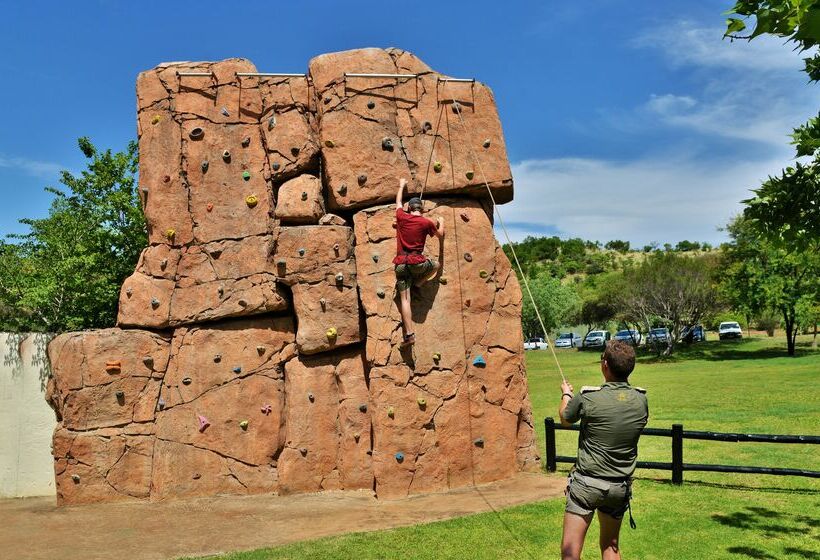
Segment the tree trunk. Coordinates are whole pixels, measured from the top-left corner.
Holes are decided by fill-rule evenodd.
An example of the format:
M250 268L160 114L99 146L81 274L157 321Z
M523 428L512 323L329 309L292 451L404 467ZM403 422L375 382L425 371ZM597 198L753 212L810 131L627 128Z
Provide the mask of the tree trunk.
M813 339L812 344L812 349L817 349L817 344L818 326L817 322L815 322L814 327Z
M795 342L796 336L794 321L787 318L785 322L787 341L787 353L790 357L795 355Z

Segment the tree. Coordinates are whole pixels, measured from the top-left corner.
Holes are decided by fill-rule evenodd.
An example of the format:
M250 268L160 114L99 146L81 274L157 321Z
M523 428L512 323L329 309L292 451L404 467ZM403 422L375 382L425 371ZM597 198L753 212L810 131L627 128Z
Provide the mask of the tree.
M620 292L618 306L624 319L644 326L647 331L654 325L661 323L669 327L671 335L663 352L667 355L671 354L683 328L700 323L704 317L716 311L720 306L719 294L714 281L716 262L714 258L685 256L672 252L660 252L653 254L638 266L624 271L624 287Z
M611 240L605 244L605 248L611 250L618 251L616 252L626 253L630 251L630 242L621 240Z
M770 177L758 188L753 190L755 196L745 201L744 217L755 226L772 243L801 250L808 248L820 249L820 179L818 173L820 162L820 115L795 129L792 136L798 157L805 156L813 158L808 164L798 163L781 171L780 176ZM794 43L796 51L805 52L820 44L820 0L738 0L729 13L745 18L729 17L724 38L751 40L763 34L773 35ZM820 81L820 53L816 52L804 59L804 70L812 82ZM748 28L745 20L753 16L755 21L753 30L747 35L739 35Z
M46 187L55 196L46 218L19 220L31 229L28 233L9 236L10 242L0 241L0 326L5 330L47 332L114 326L120 285L133 270L140 253L147 243L144 221L136 186L137 146L132 141L124 152L99 151L88 138L79 138L78 145L88 161L87 168L78 177L66 171L61 172L60 182L66 190Z
M724 291L736 308L746 311L750 315L760 314L769 309L776 309L781 313L786 334L788 355L794 356L796 339L803 315L798 314L803 309L811 309L820 298L820 254L812 250L789 250L772 241L758 230L757 224L743 217L738 217L727 226L732 242L724 247L726 261L724 268Z
M545 274L541 274L529 280L529 286L548 333L562 325L574 322L580 303L578 296L574 289L570 286L563 285L560 281ZM525 336L530 337L543 334L534 308L528 294L524 292L522 314L522 326Z

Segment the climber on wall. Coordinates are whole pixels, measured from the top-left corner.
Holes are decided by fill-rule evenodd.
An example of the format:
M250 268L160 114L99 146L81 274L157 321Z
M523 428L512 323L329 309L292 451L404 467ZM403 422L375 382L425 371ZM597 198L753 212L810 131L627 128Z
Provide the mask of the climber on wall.
M404 330L402 348L416 343L412 325L410 288L414 286L420 286L435 277L439 269L439 263L423 255L424 248L427 236L437 236L442 244L444 236L444 221L438 217L435 222L422 216L423 204L420 198L414 197L408 200L406 211L403 202L403 192L408 182L403 177L399 183L396 199L396 226L397 254L393 261L397 281L396 289L400 296L400 309Z

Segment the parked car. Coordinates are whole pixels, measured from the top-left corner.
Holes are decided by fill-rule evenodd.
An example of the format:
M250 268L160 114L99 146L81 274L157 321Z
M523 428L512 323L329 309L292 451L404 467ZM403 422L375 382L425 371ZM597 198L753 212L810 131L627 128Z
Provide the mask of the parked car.
M668 344L671 337L670 332L668 328L653 328L647 333L647 337L646 339L647 345L658 344Z
M542 338L538 337L534 337L527 340L524 344L524 350L543 350L548 348L548 343Z
M638 331L633 329L629 329L616 332L613 338L620 341L626 342L635 346L640 346L643 340L642 334Z
M702 325L694 325L696 326L688 327L684 328L682 332L680 337L683 342L690 343L706 341L706 332Z
M722 340L734 338L738 339L742 338L742 330L738 322L721 322L718 329L719 339Z
M553 345L557 348L565 348L580 347L582 343L582 337L576 333L572 332L567 333L561 333L555 340Z
M611 332L600 330L595 330L587 333L582 343L582 348L604 348L606 344L611 338Z

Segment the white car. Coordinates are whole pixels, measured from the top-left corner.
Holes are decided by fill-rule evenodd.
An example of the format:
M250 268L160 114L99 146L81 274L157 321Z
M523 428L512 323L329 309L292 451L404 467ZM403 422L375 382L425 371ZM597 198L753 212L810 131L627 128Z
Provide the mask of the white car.
M580 347L582 343L582 337L576 333L572 332L560 334L555 340L554 344L556 348L567 348Z
M548 345L543 338L535 337L536 338L531 338L524 342L524 350L544 350L548 348Z
M718 332L720 341L731 338L742 338L742 330L738 322L722 322L719 326Z

